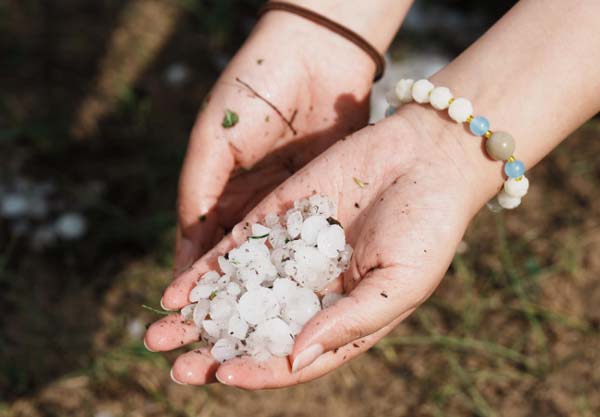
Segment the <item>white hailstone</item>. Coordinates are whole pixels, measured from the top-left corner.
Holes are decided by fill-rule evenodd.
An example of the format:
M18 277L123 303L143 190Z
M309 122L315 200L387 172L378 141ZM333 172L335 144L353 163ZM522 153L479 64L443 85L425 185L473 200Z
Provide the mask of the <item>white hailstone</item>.
M14 219L25 216L28 211L29 204L28 200L25 195L16 193L11 193L3 196L0 202L0 216L10 219Z
M217 258L221 273L210 271L203 275L189 295L191 304L182 309L181 314L200 328L202 338L212 345L212 355L221 362L245 354L259 360L265 360L273 355L284 356L291 352L294 336L300 333L303 326L322 308L316 291L322 290L348 267L352 254L352 248L346 244L343 229L329 220L336 212L335 204L322 195L314 195L309 198L294 202L294 207L283 216L266 215L265 226L259 223L252 225L251 236L238 247L229 251L227 255ZM323 305L330 305L332 295L323 298ZM268 233L268 237L256 239Z
M228 324L227 331L229 335L238 339L244 339L246 336L249 329L248 323L241 318L238 314L234 314L229 318Z
M260 362L265 361L271 357L271 354L265 345L264 341L256 337L254 332L248 336L246 340L247 344L246 349L246 353L250 355L253 359Z
M515 178L511 178L507 179L504 183L504 187L503 188L506 193L511 196L521 198L527 194L529 187L529 181L524 175L519 179Z
M520 205L521 201L521 197L515 197L510 195L503 190L502 190L498 193L497 198L497 200L500 206L505 209L513 209Z
M252 224L251 228L252 234L251 238L256 241L261 242L265 242L267 239L270 232L270 228L269 228L257 223L253 224Z
M238 308L241 318L251 324L256 325L263 322L268 319L275 317L280 313L280 307L276 298L272 290L262 287L250 290L241 296L238 304Z
M218 288L216 284L205 284L202 279L191 291L189 297L189 301L193 303L198 301L202 299L208 299Z
M251 269L241 269L238 274L246 289L251 289L260 287L264 280L264 276L260 274L255 270Z
M222 330L218 323L214 320L203 320L202 323L202 328L203 328L209 337L213 338L219 338Z
M200 281L202 284L217 283L220 277L219 273L215 271L209 271L201 276Z
M428 79L422 79L415 82L412 87L412 96L414 100L418 103L423 104L429 102L429 93L433 90L434 86Z
M299 272L298 263L294 260L289 260L284 263L284 274L297 280Z
M449 117L458 123L463 123L471 116L473 112L473 108L471 103L468 99L464 98L457 98L453 100L448 109Z
M286 300L282 316L285 321L295 323L302 326L312 318L317 312L321 310L321 306L317 296L311 289L297 287Z
M212 357L216 360L221 363L225 361L233 358L238 355L237 341L233 338L225 337L227 338L222 338L216 341L210 352Z
M397 95L396 94L395 89L391 89L385 94L385 98L388 104L392 107L398 107L402 104Z
M327 271L329 266L329 258L320 250L311 246L305 246L299 248L295 251L294 258L300 272L307 270L314 270L322 273Z
M303 326L295 322L290 322L286 324L288 324L291 334L294 336L298 335L301 331L303 327Z
M80 238L85 232L87 227L86 220L81 214L77 213L65 213L59 217L56 221L54 225L57 235L62 238L68 240L72 240Z
M302 213L297 210L292 210L294 211L289 211L286 219L286 224L288 233L291 239L295 239L300 235L302 227L303 220Z
M414 84L414 80L410 79L401 79L396 85L394 90L400 104L410 103L413 99L412 96L412 88Z
M184 320L191 320L194 309L196 305L194 302L193 304L189 304L183 307L180 311L180 313Z
M285 244L288 239L287 229L278 224L271 227L271 231L269 235L268 240L272 248L279 248L285 245Z
M335 203L325 196L316 194L312 196L308 199L309 205L308 215L320 215L326 218L333 217L336 215L337 208Z
M287 323L279 318L273 318L259 324L256 328L253 334L255 340L258 339L264 344L271 354L278 356L285 356L292 352L293 344L293 339L291 330Z
M323 309L328 308L344 297L342 294L330 292L330 293L325 294L321 301Z
M301 237L307 244L312 245L316 244L317 240L317 237L321 231L329 226L327 219L323 216L315 215L309 217L303 222L301 230Z
M209 311L210 307L210 301L206 299L202 300L199 300L196 304L192 315L192 319L194 323L195 323L197 327L201 327L202 323L205 319Z
M289 211L293 210L297 210L304 214L307 213L310 208L311 202L307 199L302 199L294 201L293 207L294 208Z
M210 310L209 310L211 318L217 321L221 321L228 320L236 311L236 300L227 294L219 293L210 301Z
M294 292L299 286L292 280L288 278L279 278L274 281L272 290L278 301L280 305L284 305L292 296Z
M436 87L431 91L430 98L430 102L432 106L437 110L443 110L449 107L449 101L454 97L448 87Z
M229 282L226 287L226 290L228 294L232 296L239 296L242 290L240 286L237 283L233 282Z
M279 217L277 214L273 213L270 213L265 216L265 223L267 227L271 228L274 226L279 225Z
M279 274L285 274L285 263L291 259L290 249L284 248L279 247L274 249L271 255L271 261Z
M330 258L334 258L338 256L339 252L343 250L345 246L345 235L343 229L339 225L335 224L325 229L320 231L317 240L317 244L319 251Z
M344 271L348 266L353 253L353 248L348 244L346 244L344 248L340 253L339 259L340 265Z
M219 267L224 274L228 274L230 275L235 273L236 269L234 265L227 259L223 256L219 256L217 260L218 262Z
M232 278L228 275L223 275L218 279L216 284L219 289L224 289L230 281L231 279Z

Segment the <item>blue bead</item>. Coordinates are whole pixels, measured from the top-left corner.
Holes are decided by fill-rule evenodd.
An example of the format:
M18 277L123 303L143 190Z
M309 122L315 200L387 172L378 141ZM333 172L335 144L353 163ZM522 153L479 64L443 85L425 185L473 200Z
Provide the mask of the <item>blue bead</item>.
M472 119L469 125L471 131L474 135L481 136L485 134L489 129L490 124L487 118L486 118L482 116L477 116Z
M521 176L525 173L525 166L523 162L519 160L516 160L512 162L506 162L504 169L505 174L510 178L517 178Z
M397 109L396 108L392 106L388 106L385 112L385 117L388 117L392 115L396 112Z

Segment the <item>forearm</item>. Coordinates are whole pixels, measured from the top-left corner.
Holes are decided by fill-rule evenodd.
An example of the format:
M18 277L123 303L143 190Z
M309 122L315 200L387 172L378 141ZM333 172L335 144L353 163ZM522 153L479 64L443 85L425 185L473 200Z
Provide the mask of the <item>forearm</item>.
M480 39L449 65L431 78L434 84L448 86L456 96L469 98L473 103L475 115L484 115L491 121L491 130L503 130L512 134L516 141L516 156L530 168L542 158L575 129L600 110L600 33L596 30L597 18L600 14L600 1L527 0L518 4ZM430 107L417 110L433 124L443 126L444 133L440 140L459 141L464 150L465 160L460 162L470 166L480 205L496 193L503 182L501 162L489 160L482 151L481 141L473 136L461 125L442 119Z
M384 53L389 46L400 26L413 0L377 0L373 1L357 0L285 0L291 3L304 7L321 14L343 25L359 34L371 43L379 52Z

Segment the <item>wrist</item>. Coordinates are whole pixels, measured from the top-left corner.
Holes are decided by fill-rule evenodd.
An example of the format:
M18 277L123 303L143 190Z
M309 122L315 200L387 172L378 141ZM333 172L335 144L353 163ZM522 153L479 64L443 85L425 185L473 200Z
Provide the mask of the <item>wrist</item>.
M446 177L455 188L470 216L474 216L500 189L504 181L502 170L502 164L487 157L481 138L473 136L465 125L456 123L448 117L447 112L437 111L433 108L415 103L409 103L401 107L391 119L400 119L411 126L412 130L417 137L416 147L414 151L417 156L415 163L419 164L439 177Z
M332 82L339 83L344 82L352 89L357 83L364 86L367 90L371 88L375 64L371 57L352 42L338 34L312 21L292 13L276 10L272 10L262 16L254 30L253 37L261 37L269 43L273 44L272 48L285 48L293 51L294 59L299 59L304 61L306 72L322 79L330 78Z
M403 20L413 0L379 0L375 2L366 2L362 0L345 0L342 7L339 2L318 0L286 0L286 2L307 8L329 18L359 34L374 46L381 54L385 53Z

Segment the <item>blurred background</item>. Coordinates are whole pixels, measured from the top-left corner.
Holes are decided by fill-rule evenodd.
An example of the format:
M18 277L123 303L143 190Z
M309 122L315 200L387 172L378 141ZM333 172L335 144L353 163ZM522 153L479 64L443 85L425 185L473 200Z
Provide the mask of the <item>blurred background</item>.
M189 131L204 95L253 26L260 0L0 0L0 309L0 416L183 416L486 416L600 416L600 120L590 120L531 172L534 186L518 213L494 215L483 210L472 223L439 290L422 308L368 353L319 381L288 389L251 393L216 385L200 388L176 386L168 379L173 355L146 352L141 341L146 326L159 316L141 305L157 307L161 292L170 279L175 217L174 206L177 178ZM512 5L506 1L419 1L410 13L389 54L389 74L375 90L374 117L380 112L381 92L391 79L432 73L467 46Z

